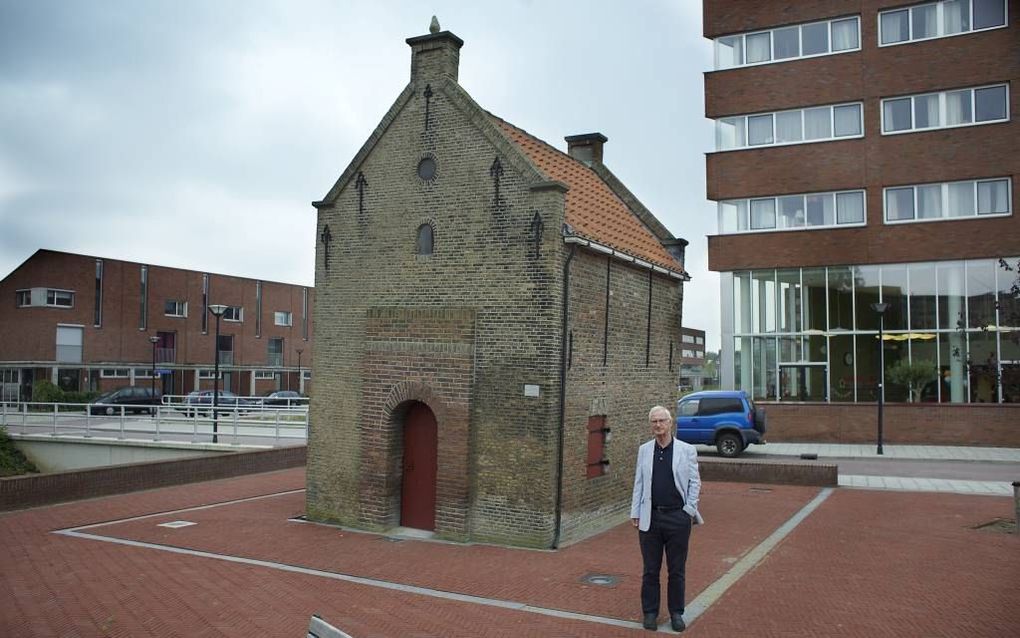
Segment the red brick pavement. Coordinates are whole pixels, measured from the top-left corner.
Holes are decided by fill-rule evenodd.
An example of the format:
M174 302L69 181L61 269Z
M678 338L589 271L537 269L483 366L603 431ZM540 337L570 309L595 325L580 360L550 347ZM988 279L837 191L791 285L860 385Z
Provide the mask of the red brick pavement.
M297 636L316 612L356 636L600 636L642 635L641 631L429 597L266 568L51 534L51 530L302 488L304 471L289 470L0 515L0 544L8 550L0 566L0 636ZM958 635L961 626L975 635L995 635L994 628L1018 626L1019 619L1001 602L1017 572L1017 538L963 529L965 521L1009 515L1010 499L838 491L761 564L693 625L687 635L934 635ZM634 531L627 524L556 553L407 541L392 544L378 536L285 521L304 509L300 493L93 528L90 533L164 543L598 615L636 620L640 563ZM766 492L746 485L708 483L703 508L708 524L695 530L689 567L689 601L816 494L817 489L771 486ZM615 588L583 585L578 579L589 571L620 576ZM155 524L178 518L199 523L173 531ZM1012 554L991 569L973 568L1012 547ZM897 555L925 562L921 570L897 565ZM866 558L873 543L883 560L870 564ZM911 603L895 602L900 591L909 592ZM923 578L940 586L919 587L914 580ZM881 516L879 524L859 525Z
M971 529L992 520L1012 518L1012 498L876 491L838 490L782 542L761 565L738 582L698 622L692 636L725 637L738 635L806 637L830 636L903 637L1014 637L1020 635L1020 595L1016 586L1020 573L1020 535Z

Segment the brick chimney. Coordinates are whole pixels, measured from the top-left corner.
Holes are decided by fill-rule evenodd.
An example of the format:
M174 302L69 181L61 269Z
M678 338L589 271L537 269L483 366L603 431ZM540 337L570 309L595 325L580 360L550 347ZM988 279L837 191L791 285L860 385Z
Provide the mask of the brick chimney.
M445 76L458 81L459 51L465 42L449 31L440 31L438 21L433 17L429 34L410 38L405 41L412 48L411 79L412 83L428 82Z
M593 164L602 164L603 160L603 144L609 140L602 133L592 133L568 136L564 138L568 145L568 154L578 160L590 166Z

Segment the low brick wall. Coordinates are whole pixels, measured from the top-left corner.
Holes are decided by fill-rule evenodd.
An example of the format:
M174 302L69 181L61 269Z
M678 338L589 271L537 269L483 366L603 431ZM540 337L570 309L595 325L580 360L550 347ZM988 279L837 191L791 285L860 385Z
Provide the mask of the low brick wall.
M701 459L699 465L701 480L707 481L776 484L815 486L838 486L838 465L814 462L779 462L740 460L732 461Z
M202 457L120 465L52 473L0 478L0 511L19 509L75 500L265 472L303 466L306 462L306 445L265 450L230 453L213 457Z
M960 404L896 403L884 405L883 428L883 442L895 444L958 445L1006 447L1020 447L1020 404ZM767 440L777 442L874 443L877 437L877 403L772 403L758 402L768 413Z

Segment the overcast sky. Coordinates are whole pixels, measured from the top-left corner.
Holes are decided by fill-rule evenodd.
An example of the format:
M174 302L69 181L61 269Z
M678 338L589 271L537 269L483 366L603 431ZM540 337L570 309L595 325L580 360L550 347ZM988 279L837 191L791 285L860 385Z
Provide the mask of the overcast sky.
M711 63L711 45L701 37L701 3L694 0L536 0L397 2L226 0L0 0L0 279L38 249L42 248L308 285L314 282L315 216L310 202L324 196L409 80L410 53L405 38L426 34L431 16L463 40L459 81L481 106L565 151L564 135L599 131L608 137L604 162L675 235L689 239L686 265L693 278L685 290L684 325L707 329L709 349L719 349L719 276L707 271L707 235L715 232L715 207L705 199L704 153L712 149L712 127L703 116L703 73Z

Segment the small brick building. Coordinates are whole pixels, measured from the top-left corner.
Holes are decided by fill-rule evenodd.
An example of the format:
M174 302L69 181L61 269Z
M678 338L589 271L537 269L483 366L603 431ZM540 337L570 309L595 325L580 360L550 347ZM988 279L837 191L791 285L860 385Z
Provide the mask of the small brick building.
M432 530L441 538L548 547L575 540L620 520L629 503L636 446L647 437L647 410L674 398L679 365L684 241L673 236L602 164L605 136L597 133L567 137L567 154L480 108L457 82L461 40L448 31L407 39L412 51L411 80L317 209L315 394L310 415L307 509L312 519L377 530L401 526Z

